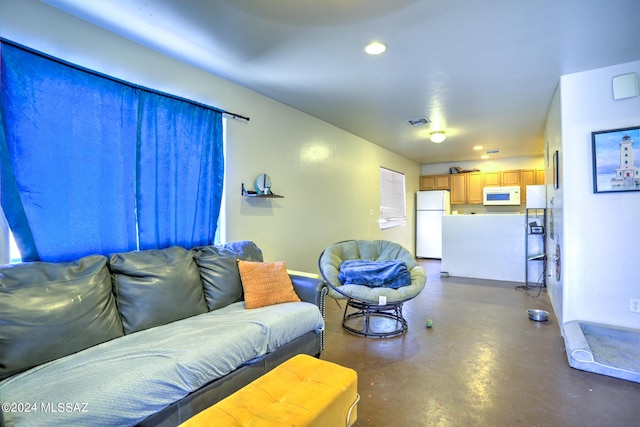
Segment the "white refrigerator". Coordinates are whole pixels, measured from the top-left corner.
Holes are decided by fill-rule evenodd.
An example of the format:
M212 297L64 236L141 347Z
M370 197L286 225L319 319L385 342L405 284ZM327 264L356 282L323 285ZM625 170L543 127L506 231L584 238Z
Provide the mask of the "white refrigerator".
M416 195L416 257L421 258L431 258L442 259L442 217L446 214L450 214L450 193L446 190L439 190L437 191L419 191Z

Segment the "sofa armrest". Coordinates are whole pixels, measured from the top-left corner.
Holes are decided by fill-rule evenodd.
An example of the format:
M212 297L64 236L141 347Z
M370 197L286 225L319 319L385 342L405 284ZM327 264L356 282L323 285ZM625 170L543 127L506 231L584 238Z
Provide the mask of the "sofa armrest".
M302 301L313 303L319 307L324 318L326 297L328 290L328 286L324 281L318 278L314 278L295 274L290 274L291 279L296 293Z
M290 272L289 275L292 281L296 293L302 301L312 303L318 306L323 320L325 319L326 309L326 298L328 294L329 287L327 283L321 279L304 275L300 275ZM320 352L324 351L325 345L325 331L324 328L320 334Z

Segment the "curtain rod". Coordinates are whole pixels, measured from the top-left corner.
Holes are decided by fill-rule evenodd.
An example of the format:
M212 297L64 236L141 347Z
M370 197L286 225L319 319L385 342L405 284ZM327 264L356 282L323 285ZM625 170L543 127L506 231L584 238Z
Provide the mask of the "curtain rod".
M39 56L46 59L54 61L66 66L100 77L105 78L117 83L125 85L134 89L138 89L143 90L174 99L190 103L202 107L230 116L234 119L241 119L246 121L250 121L249 117L245 116L212 106L186 98L153 89L126 81L76 64L67 61L20 44L6 38L0 37L0 44L5 43Z
M241 115L224 110L221 110L222 113L230 116L234 119L240 119L248 121L250 121L250 118L246 116Z

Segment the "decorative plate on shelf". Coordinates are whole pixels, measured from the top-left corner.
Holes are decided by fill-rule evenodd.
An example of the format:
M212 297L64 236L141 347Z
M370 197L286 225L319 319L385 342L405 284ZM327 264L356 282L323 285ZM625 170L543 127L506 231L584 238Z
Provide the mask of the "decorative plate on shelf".
M266 194L271 194L271 182L269 176L264 173L257 176L255 183L256 192L259 194L268 195Z

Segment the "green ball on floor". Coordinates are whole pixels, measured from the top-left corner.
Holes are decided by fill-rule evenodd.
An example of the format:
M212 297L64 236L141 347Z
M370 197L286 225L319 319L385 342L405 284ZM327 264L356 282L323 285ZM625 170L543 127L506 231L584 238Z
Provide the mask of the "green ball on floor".
M431 328L433 324L433 321L431 319L427 319L425 323L426 327L427 328Z

